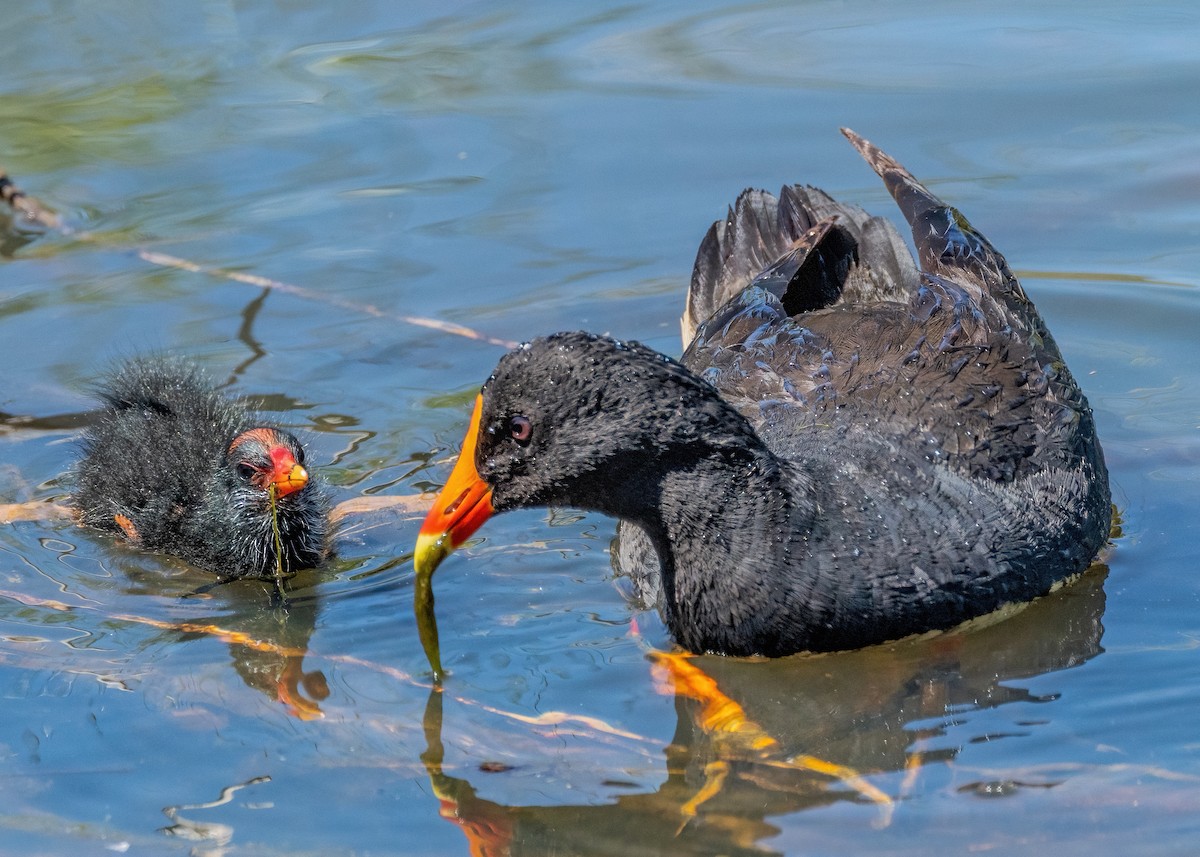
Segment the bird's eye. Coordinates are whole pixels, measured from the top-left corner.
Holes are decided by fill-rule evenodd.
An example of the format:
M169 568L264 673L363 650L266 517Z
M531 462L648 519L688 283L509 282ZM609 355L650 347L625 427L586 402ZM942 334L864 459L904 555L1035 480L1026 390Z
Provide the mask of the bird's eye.
M532 434L532 424L528 417L521 415L513 415L509 421L509 426L511 437L522 445L527 444Z
M248 481L253 479L258 473L258 469L251 464L244 462L242 462L237 464L236 468L239 475Z
M298 464L302 466L305 464L305 452L303 447L298 447L295 455L295 459Z

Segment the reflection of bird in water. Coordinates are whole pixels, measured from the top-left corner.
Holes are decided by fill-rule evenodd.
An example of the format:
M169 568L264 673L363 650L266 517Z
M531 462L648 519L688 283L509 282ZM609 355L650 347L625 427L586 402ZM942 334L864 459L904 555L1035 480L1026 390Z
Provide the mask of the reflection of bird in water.
M84 524L122 534L129 542L148 550L169 553L226 578L284 576L321 563L329 553L328 501L320 484L304 467L304 449L292 434L264 423L241 403L228 399L194 367L180 360L157 356L132 359L114 373L98 393L107 406L100 419L85 432L72 502Z
M712 740L704 717L707 702L677 694L679 717L675 744L690 748L686 768L699 796L717 799L707 792L714 777L723 777L732 799L752 781L751 803L770 793L769 804L784 812L795 806L797 786L808 792L803 805L818 805L846 797L870 797L832 770L822 782L839 786L839 792L814 787L823 763L863 776L898 770L917 776L921 765L954 761L962 748L946 746L939 738L952 721L969 718L969 712L1023 702L1050 703L1058 696L1036 697L1020 685L1021 680L1080 665L1102 652L1105 567L1097 565L1073 584L1021 608L1001 622L999 617L949 633L843 653L747 663L707 656L691 660L727 697L741 701L755 728L776 741L764 765L743 745L723 758L720 740ZM1028 733L1037 726L1025 723L1002 735L977 736L994 740ZM776 763L783 758L800 762L790 767Z
M290 715L304 720L318 719L324 716L319 703L327 698L330 692L324 673L320 670L304 671L303 664L319 610L319 599L315 589L310 589L302 594L292 593L257 609L250 605L250 609L236 617L237 639L230 639L229 646L234 668L246 685L283 704ZM227 616L223 621L227 627L231 622Z
M512 809L478 797L475 790L467 780L446 775L443 769L444 749L441 736L443 717L443 695L440 689L430 691L423 720L426 748L421 757L435 794L439 800L439 814L462 828L468 840L472 857L499 857L510 853L514 823Z
M1072 585L1029 604L1004 621L965 627L951 633L853 652L752 662L713 657L689 658L681 670L659 655L650 656L663 673L663 686L676 688L677 731L666 753L666 780L652 792L620 795L605 805L504 805L505 772L484 764L470 778L448 766L443 738L443 691L431 692L424 717L426 750L422 757L442 817L460 827L475 855L629 855L630 831L637 831L638 853L762 855L771 852L768 839L779 831L769 820L842 800L879 802L876 818L885 822L892 806L878 801L872 790L900 798L926 764L953 764L964 748L935 741L953 723L969 723L972 711L1026 701L1052 703L1021 688L1020 681L1084 663L1101 652L1104 568L1097 566ZM1012 732L1026 734L1037 731L1038 723L1022 723ZM1003 736L989 734L971 737L1003 740ZM706 679L716 688L703 690Z
M189 619L165 621L124 615L119 619L134 619L164 630L164 639L184 641L211 637L227 643L234 670L246 686L283 705L288 714L307 721L324 717L320 704L330 693L323 671L303 669L320 610L320 572L307 569L289 580L283 589L272 581L244 580L195 587L197 575L168 578L130 562L125 570L128 581L125 594L186 599L184 603L205 607L204 613L194 612Z

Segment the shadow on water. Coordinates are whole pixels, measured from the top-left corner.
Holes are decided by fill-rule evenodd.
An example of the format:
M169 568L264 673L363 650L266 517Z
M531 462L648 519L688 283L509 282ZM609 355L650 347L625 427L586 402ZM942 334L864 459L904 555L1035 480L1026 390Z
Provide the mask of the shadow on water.
M702 701L674 675L661 684L665 693L674 687L677 722L674 738L664 752L667 779L653 791L623 795L604 805L507 805L480 795L502 790L507 767L484 764L469 772L448 765L442 734L455 715L441 692L430 693L424 716L425 750L421 757L442 817L461 828L474 855L529 854L772 854L762 842L779 832L769 818L846 801L878 804L877 827L888 824L928 764L953 763L965 744L1034 732L1051 718L1022 719L1014 732L973 734L964 742L947 734L973 713L1020 702L1051 703L1058 695L1039 696L1022 687L1021 681L1083 664L1102 652L1105 566L1097 565L1073 584L1043 598L1003 621L849 653L759 661L706 657L690 660L720 688L715 697ZM997 790L1051 786L1054 782L980 782L961 784L959 789L993 793ZM867 780L886 781L886 795Z

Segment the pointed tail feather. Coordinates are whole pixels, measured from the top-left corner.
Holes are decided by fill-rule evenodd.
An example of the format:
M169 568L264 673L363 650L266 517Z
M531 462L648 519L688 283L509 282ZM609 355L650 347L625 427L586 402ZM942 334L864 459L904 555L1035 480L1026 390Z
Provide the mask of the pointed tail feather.
M1023 302L1028 300L1024 291L1004 259L983 234L974 229L960 212L934 195L897 161L877 147L848 128L841 131L884 182L911 227L923 271L962 283L964 272L970 274L991 294L999 298L1012 297Z

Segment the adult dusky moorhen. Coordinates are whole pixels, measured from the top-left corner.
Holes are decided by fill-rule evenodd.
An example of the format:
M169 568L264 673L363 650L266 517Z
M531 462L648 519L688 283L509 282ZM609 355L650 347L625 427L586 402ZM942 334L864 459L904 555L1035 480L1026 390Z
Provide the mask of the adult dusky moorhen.
M319 564L329 553L328 499L319 481L306 470L304 448L293 434L261 421L244 403L226 397L193 365L175 356L151 355L130 359L115 370L97 391L106 406L97 422L84 433L71 501L83 524L117 533L142 549L171 554L226 578L272 577Z
M1000 253L955 210L934 196L893 159L855 133L843 131L887 185L912 229L920 272L891 224L806 186L785 187L778 199L761 191L744 191L725 220L715 223L699 249L683 322L686 350L678 362L635 343L573 331L536 339L503 356L477 399L460 458L420 532L414 564L426 576L494 512L532 506L572 506L620 517L622 545L615 562L658 597L659 610L676 640L690 651L770 656L854 648L951 626L1037 596L1084 570L1107 542L1112 514L1107 473L1090 408L1042 319Z

